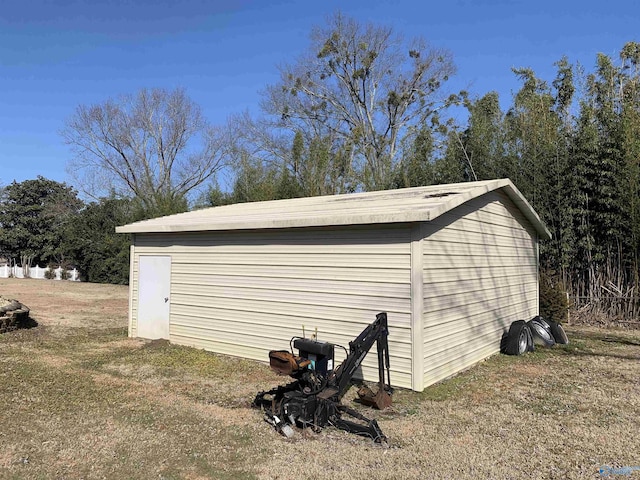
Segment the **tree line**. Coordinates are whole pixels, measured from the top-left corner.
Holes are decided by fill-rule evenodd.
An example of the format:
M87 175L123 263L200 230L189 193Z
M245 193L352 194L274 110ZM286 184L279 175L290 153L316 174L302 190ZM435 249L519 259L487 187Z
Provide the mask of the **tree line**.
M456 68L450 53L418 39L406 40L388 27L365 24L337 13L324 25L312 30L308 47L296 60L279 67L280 79L263 90L259 114L239 113L217 128L209 124L184 90L149 89L91 106L80 106L65 125L62 135L75 153L68 172L92 203L68 204L83 220L68 228L86 228L88 237L117 217L117 223L223 204L509 177L527 198L553 233L553 238L541 244L540 257L545 277L569 291L573 297L631 299L626 308L638 313L640 218L640 43L626 43L616 58L599 53L591 70L564 57L555 62L555 78L541 79L529 68L512 69L521 86L509 99L500 99L497 93L451 92L447 85ZM111 263L127 256L125 239L111 234L99 239L80 241L64 253L75 260L91 250L96 260L110 248ZM12 184L4 189L2 216L10 193L18 187ZM452 120L451 110L466 112L464 123ZM122 274L99 274L122 281L127 271L122 261ZM0 248L7 250L6 234L3 228ZM101 243L105 249L101 254L94 250ZM619 310L622 302L605 308ZM52 229L59 233L64 229L58 224Z
M639 285L640 221L639 201L640 169L640 44L631 42L623 46L617 60L601 53L597 56L593 72L586 72L563 58L556 63L556 77L550 82L538 78L531 69L514 69L522 84L507 110L500 110L496 93L489 93L475 100L463 99L470 116L465 128L450 130L444 161L457 168L458 179L511 178L540 215L553 234L553 239L541 243L540 256L544 270L556 278L578 303L589 303L605 314L637 318L640 312L637 289Z
M78 268L82 280L90 282L124 284L128 283L129 247L129 237L115 234L115 226L146 217L139 203L128 199L103 198L99 201L87 203L78 198L78 193L72 186L39 176L35 179L12 183L1 190L0 203L0 258L17 265L61 267L65 269Z

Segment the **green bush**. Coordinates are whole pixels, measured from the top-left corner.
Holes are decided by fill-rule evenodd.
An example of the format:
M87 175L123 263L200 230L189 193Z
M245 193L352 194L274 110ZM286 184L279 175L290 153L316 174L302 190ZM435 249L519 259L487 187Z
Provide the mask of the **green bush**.
M56 279L55 270L57 266L53 264L49 264L48 266L47 264L47 269L44 274L45 279Z
M539 299L539 309L541 317L560 323L566 319L568 309L568 305L566 291L562 283L554 271L540 271Z

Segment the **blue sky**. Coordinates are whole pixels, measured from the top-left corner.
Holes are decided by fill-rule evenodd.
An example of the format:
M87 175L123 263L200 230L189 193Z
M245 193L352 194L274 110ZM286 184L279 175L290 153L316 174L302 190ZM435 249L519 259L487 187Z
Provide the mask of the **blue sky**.
M223 124L229 115L247 110L258 113L259 91L277 80L277 65L294 60L307 46L311 27L324 24L327 17L338 10L361 21L389 25L407 38L421 36L434 46L450 49L459 71L448 87L453 90L466 89L476 95L498 90L504 107L519 86L510 67L530 67L542 78L551 81L555 74L553 63L565 55L591 69L598 51L614 57L626 41L640 41L640 4L634 0L587 1L451 0L377 1L241 0L198 0L24 1L5 0L0 7L0 186L42 175L55 180L71 182L64 169L71 153L58 134L78 105L96 103L145 87L184 88L213 124Z

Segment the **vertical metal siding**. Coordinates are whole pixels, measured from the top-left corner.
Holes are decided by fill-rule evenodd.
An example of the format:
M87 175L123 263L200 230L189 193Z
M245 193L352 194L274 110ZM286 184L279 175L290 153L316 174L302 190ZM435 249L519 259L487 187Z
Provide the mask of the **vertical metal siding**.
M137 293L138 257L145 254L172 255L170 338L172 342L217 352L265 361L270 349L288 349L291 336L301 336L303 325L308 337L318 329L318 338L346 346L381 311L388 311L390 326L391 375L394 385L411 388L411 274L410 227L406 226L389 226L300 229L169 234L136 234L132 299L134 319ZM375 347L364 362L363 374L366 380L377 380L377 365ZM336 352L338 363L344 356L340 348ZM131 329L135 335L135 319Z
M499 351L501 335L513 320L532 318L538 312L537 237L532 227L507 196L497 191L473 200L425 225L425 238L423 243L424 319L424 385L427 386L454 374Z

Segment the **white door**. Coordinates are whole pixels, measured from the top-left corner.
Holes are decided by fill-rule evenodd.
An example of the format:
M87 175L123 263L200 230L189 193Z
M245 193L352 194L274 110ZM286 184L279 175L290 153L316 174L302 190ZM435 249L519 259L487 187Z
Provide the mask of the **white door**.
M171 256L154 256L140 255L139 260L138 293L138 304L137 315L138 319L137 332L137 337L148 339L169 339L170 292Z

